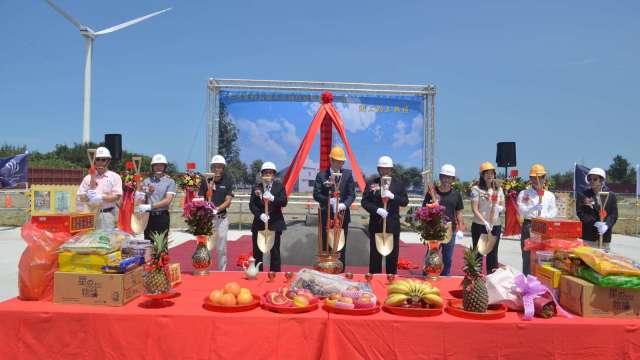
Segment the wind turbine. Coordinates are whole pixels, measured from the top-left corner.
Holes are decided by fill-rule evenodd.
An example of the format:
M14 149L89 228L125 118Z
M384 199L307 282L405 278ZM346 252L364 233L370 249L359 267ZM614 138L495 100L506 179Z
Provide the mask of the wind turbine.
M85 39L85 57L84 80L83 109L83 133L82 142L87 144L90 140L90 108L91 86L92 52L94 40L99 36L111 33L125 28L170 10L169 8L140 17L99 31L94 31L90 28L82 24L50 0L46 0L49 5L72 24L79 29L80 33Z

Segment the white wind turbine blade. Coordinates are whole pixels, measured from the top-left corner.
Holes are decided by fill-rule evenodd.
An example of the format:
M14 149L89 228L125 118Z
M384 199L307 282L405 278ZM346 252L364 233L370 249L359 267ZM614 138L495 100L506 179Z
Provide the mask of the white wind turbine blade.
M83 25L80 23L70 15L50 0L46 0L49 5L75 26L76 28L81 29L83 28Z
M102 35L106 34L122 29L140 22L165 12L171 10L171 8L168 8L163 10L149 14L145 16L131 20L121 24L105 29L95 32L95 35Z

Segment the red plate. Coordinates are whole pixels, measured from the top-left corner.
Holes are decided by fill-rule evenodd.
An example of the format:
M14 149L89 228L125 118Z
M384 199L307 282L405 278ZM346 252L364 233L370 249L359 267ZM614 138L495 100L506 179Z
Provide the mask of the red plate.
M319 298L313 298L308 306L304 307L298 307L282 306L274 305L268 302L264 296L263 296L261 300L262 305L263 309L274 312L287 314L304 313L313 311L319 308Z
M226 313L248 311L257 308L260 304L260 296L253 294L253 300L251 303L242 305L222 305L214 304L210 301L209 297L205 297L203 307L208 310L218 312L228 312Z
M448 306L447 304L446 310L449 314L460 317L469 319L480 320L490 320L499 319L505 317L507 310L506 306L501 304L495 305L489 305L487 312L483 313L470 312L463 309L462 300L460 299L453 299L448 301Z
M449 293L452 297L458 299L462 299L463 297L463 290L461 289L457 289L455 290L450 290Z
M325 303L322 308L329 312L338 314L358 316L374 314L380 312L380 303L378 300L375 307L370 308L350 309L346 309L330 306Z
M437 316L443 313L443 307L435 308L406 308L394 306L389 306L385 304L383 305L383 309L388 312L397 315L415 317L422 317Z

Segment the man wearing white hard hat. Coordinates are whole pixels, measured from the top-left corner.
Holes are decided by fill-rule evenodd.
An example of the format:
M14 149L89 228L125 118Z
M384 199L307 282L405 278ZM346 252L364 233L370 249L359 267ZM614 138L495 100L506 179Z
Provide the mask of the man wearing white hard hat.
M399 208L408 205L408 198L405 186L399 179L393 177L393 160L388 156L381 156L377 163L377 167L378 175L368 181L363 194L361 204L364 209L370 214L368 229L370 241L370 254L369 273L382 273L382 256L377 249L376 240L376 234L383 233L383 220L386 219L386 233L392 234L393 244L393 248L389 254L385 259L386 264L385 269L387 274L395 274L397 271L397 266L399 250L400 228L400 221ZM381 180L386 177L391 177L391 182L387 184ZM386 211L384 204L386 202Z
M174 180L166 174L168 163L166 157L161 154L157 154L152 157L151 163L152 173L150 177L144 179L141 185L144 190L135 194L136 200L144 202L137 206L135 210L139 213L144 212L149 212L149 219L144 233L145 239L153 240L153 233L165 233L165 237L169 235L170 221L169 207L176 194L176 185Z
M423 207L432 202L436 202L445 207L445 213L451 222L452 230L452 237L449 241L441 245L444 266L441 275L446 276L450 275L451 263L456 241L460 241L463 239L464 223L462 215L463 205L463 200L461 194L452 186L456 178L456 170L454 166L450 164L444 164L441 168L439 174L439 183L435 188L435 195L436 199L432 199L432 195L428 190L422 204Z
M258 233L264 230L267 224L269 230L273 232L273 247L269 250L270 256L270 271L281 272L280 241L282 233L286 228L285 220L281 209L287 205L287 199L286 192L282 183L275 177L277 170L274 162L265 162L261 167L261 174L260 181L255 185L251 194L249 206L254 218L251 229L252 233L252 248L253 256L258 264L263 261L263 253L258 244ZM259 269L262 270L262 264Z
M603 187L606 179L606 174L604 170L600 168L593 168L587 174L586 179L590 187L589 189L577 194L576 205L576 213L582 223L582 238L589 246L598 247L601 235L604 248L608 249L611 241L612 233L612 229L616 222L618 216L617 201L616 195L612 192L603 191Z
M90 208L97 210L96 223L96 229L104 229L108 230L115 229L117 217L115 213L118 202L123 193L122 188L122 181L119 175L107 169L111 159L111 155L109 151L106 147L97 147L95 155L95 168L96 172L95 177L97 186L91 188L91 175L85 176L77 192L80 197L80 200L88 204Z
M205 181L202 181L199 190L198 195L204 197L205 201L212 202L215 207L214 212L213 228L215 229L214 238L210 237L211 242L207 245L210 251L213 246L212 241L215 245L218 271L225 271L227 263L227 237L229 222L227 215L227 210L231 203L234 196L233 192L234 188L233 184L233 180L229 174L225 172L226 162L225 158L221 155L216 155L212 157L210 164L210 173L205 174Z

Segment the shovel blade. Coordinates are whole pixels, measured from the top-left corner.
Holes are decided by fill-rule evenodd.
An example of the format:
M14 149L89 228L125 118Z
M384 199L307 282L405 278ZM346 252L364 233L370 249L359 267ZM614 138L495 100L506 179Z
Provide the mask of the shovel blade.
M338 243L336 251L340 251L344 248L345 244L344 235L344 230L341 230L338 234ZM334 240L334 235L333 231L329 231L328 233L327 231L327 240L329 245L333 250Z
M496 238L491 234L482 234L478 242L477 248L479 253L484 256L488 255L493 249L495 245L496 241Z
M131 228L133 233L135 234L139 234L143 233L147 226L149 218L149 213L147 212L143 212L145 213L133 213L131 219Z
M262 253L264 253L268 252L273 248L274 244L274 237L272 232L263 230L262 231L258 231L257 238L257 243L258 247Z
M393 250L393 238L392 234L386 233L376 233L375 236L376 249L382 256L386 256L390 254Z

